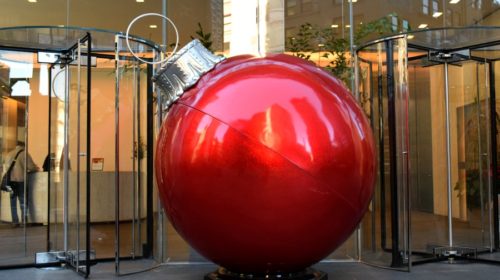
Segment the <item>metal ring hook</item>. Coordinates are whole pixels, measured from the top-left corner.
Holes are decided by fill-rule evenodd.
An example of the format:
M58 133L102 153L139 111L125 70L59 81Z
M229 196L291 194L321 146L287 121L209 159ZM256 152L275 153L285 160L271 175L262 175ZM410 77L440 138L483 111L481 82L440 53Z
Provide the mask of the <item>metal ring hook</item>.
M51 95L53 93L54 96L60 100L60 101L65 102L65 96L64 94L64 98L60 96L59 95L56 91L56 87L54 85L56 84L56 80L60 74L65 72L68 71L64 68L60 68L58 72L54 75L51 82L52 82L52 91L53 92L48 94L50 99ZM50 67L49 70L50 71L51 71Z
M133 51L130 45L129 40L129 32L131 28L132 25L138 20L144 17L151 16L157 16L161 17L169 22L172 26L175 32L176 38L176 43L171 55L173 55L176 51L178 47L179 43L179 34L177 28L173 22L172 20L171 20L167 17L161 14L157 13L146 13L141 15L140 15L133 19L128 26L126 32L125 38L128 49L133 56L140 61L152 65L161 64L167 61L169 57L168 55L162 60L155 62L147 61L137 56Z

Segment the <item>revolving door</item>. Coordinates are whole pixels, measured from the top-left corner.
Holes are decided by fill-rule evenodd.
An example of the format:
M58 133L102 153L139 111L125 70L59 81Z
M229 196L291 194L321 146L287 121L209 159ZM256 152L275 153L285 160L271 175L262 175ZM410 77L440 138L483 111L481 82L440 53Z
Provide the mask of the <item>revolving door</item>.
M469 259L500 263L500 255L495 251L499 249L498 200L498 125L500 104L496 100L500 67L500 28L450 28L414 32L383 39L369 43L357 50L357 91L361 103L371 120L379 152L379 175L376 190L370 209L362 223L362 238L359 251L361 260L373 264L408 271L412 265L437 260Z
M21 266L68 266L86 277L90 272L90 266L100 260L115 260L117 269L122 259L133 259L153 256L153 181L152 162L153 118L155 105L151 79L154 69L135 59L124 46L124 34L110 31L70 27L16 27L12 28L0 28L0 140L2 174L6 171L13 157L12 153L22 149L24 154L23 188L15 195L7 191L0 192L0 246L4 249L0 255L0 269ZM158 48L155 43L129 35L130 49L146 60L155 58ZM138 270L137 265L124 264L122 271Z

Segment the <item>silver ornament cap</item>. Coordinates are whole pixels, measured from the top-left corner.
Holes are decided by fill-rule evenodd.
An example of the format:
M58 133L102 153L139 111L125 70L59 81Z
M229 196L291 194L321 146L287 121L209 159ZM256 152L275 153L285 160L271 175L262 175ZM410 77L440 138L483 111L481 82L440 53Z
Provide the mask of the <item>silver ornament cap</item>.
M181 49L170 57L153 78L153 80L160 90L162 106L162 111L167 111L173 103L181 97L183 93L197 83L201 76L213 69L215 65L224 60L225 57L215 55L203 46L199 40L195 39Z

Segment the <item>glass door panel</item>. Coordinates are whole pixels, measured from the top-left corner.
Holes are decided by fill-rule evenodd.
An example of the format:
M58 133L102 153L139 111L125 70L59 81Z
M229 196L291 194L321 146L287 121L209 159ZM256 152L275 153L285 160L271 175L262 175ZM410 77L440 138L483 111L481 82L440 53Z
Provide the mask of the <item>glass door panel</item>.
M50 87L49 110L49 124L48 128L49 134L49 144L50 166L48 169L48 179L49 183L48 188L48 227L49 251L64 251L63 207L64 167L64 141L66 81L66 77L68 68L62 68L58 65L54 65L49 70L49 83Z
M49 122L49 150L46 167L48 175L48 222L49 226L48 235L49 246L48 250L55 260L64 260L77 271L85 275L89 273L89 264L86 260L94 257L87 246L88 224L88 206L87 201L90 180L88 171L89 161L88 155L89 136L88 132L89 118L88 107L90 102L88 85L90 74L87 63L87 46L90 36L81 40L67 52L68 61L59 61L51 67L49 78L51 96L49 105L50 109Z
M457 162L458 178L454 189L457 202L458 217L454 217L453 224L454 242L459 246L476 248L480 251L492 246L490 229L491 215L491 195L489 195L491 188L489 173L490 169L489 94L486 89L486 82L487 64L470 61L463 64L459 67L450 68L450 75L457 78L450 79L451 96L455 95L460 98L456 103L457 127L457 152L458 158Z
M0 93L2 97L0 101L0 146L1 150L0 159L2 163L2 175L13 165L10 175L11 182L8 191L0 191L0 245L3 249L0 255L0 266L7 266L33 263L33 256L36 252L46 249L46 226L47 200L46 191L47 185L46 174L40 170L47 152L47 124L46 119L48 112L46 90L40 81L46 79L46 73L41 65L36 63L36 56L30 52L7 51L0 50Z
M361 65L358 75L360 98L363 107L371 119L374 135L376 139L378 152L378 177L372 202L361 224L361 240L359 251L361 260L370 264L404 270L409 270L408 257L410 253L409 238L408 167L409 134L407 127L409 101L406 71L407 63L406 40L402 38L397 40L378 43L371 46L366 51L358 52L358 61Z
M488 250L493 247L492 220L491 178L490 174L491 162L489 90L487 86L488 64L477 61L461 61L445 65L441 62L431 61L425 57L413 60L409 65L410 101L409 120L411 152L410 163L412 170L410 178L411 194L411 212L413 260L417 262L428 258L445 257L452 251L460 255L473 254ZM447 163L447 146L450 152L450 164ZM447 140L446 131L449 126L450 136ZM448 117L446 106L446 97L448 96ZM451 179L449 186L447 176L448 172Z
M146 144L147 136L147 115L148 95L147 83L149 69L146 64L135 59L127 47L124 36L117 35L116 63L114 73L116 80L114 111L114 128L116 132L114 141L115 153L114 171L115 183L114 205L115 209L115 233L119 245L115 250L115 256L121 257L115 260L118 274L124 274L142 269L135 264L120 261L120 259L135 259L143 256L143 247L147 242L146 226L147 205L146 201L147 195L147 148ZM147 56L153 51L139 42L130 39L130 46L134 52L142 57ZM148 263L142 263L146 266L153 265Z
M79 41L75 47L74 52L74 60L67 66L69 75L68 80L68 92L66 102L66 107L67 140L63 155L63 161L65 168L65 178L67 181L67 188L64 195L68 205L63 205L67 213L65 220L67 223L67 241L66 248L68 260L75 268L84 272L86 268L85 265L87 248L86 243L87 225L87 176L87 162L89 159L87 155L88 137L87 124L89 120L88 108L87 106L89 102L87 87L88 75L87 68L92 66L87 65L87 55L81 55L87 52L87 42Z
M446 246L448 233L446 216L447 211L446 148L444 91L444 69L442 65L430 66L420 59L411 61L409 66L410 104L409 122L410 134L410 162L413 171L410 178L411 192L412 249L415 257L432 254L433 248ZM429 234L431 228L433 233Z

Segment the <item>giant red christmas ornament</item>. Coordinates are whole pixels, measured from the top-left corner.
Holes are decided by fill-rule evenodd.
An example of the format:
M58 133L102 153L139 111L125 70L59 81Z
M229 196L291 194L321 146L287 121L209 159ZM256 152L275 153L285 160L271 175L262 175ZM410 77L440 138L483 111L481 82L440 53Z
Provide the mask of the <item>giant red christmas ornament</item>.
M374 144L370 127L362 111L343 84L322 70L304 60L279 53L262 58L239 56L222 61L200 78L195 85L182 94L170 107L158 137L156 157L156 172L160 196L171 223L182 237L202 255L230 271L248 274L264 274L289 273L299 271L323 259L349 237L363 216L372 195L376 168ZM188 66L186 61L180 62L182 70L170 74L162 73L170 91L177 86L188 85L182 76L196 75L200 58L187 58L195 64ZM187 54L181 50L180 56Z

